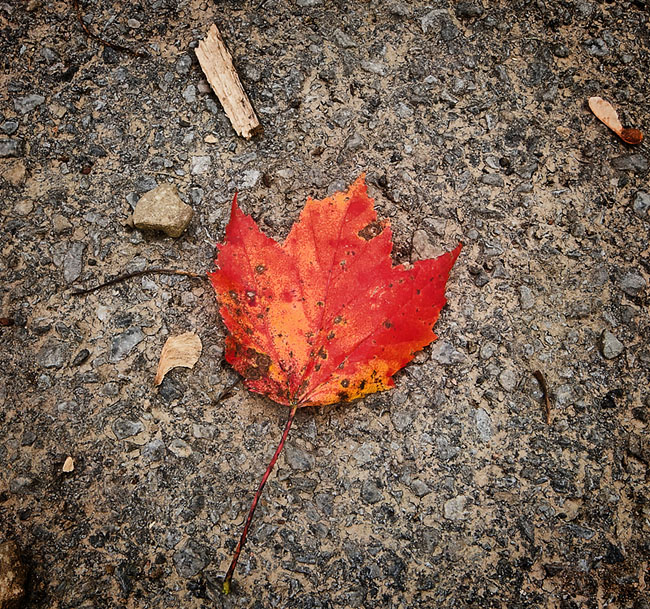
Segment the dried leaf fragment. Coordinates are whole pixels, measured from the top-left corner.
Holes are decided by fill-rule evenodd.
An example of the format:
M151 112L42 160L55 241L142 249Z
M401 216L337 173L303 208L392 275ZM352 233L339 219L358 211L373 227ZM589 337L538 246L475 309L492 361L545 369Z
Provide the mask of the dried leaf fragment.
M590 108L597 118L618 135L626 143L635 145L640 144L643 139L643 135L640 130L631 128L624 128L621 123L617 113L613 106L607 101L597 96L589 98L588 102Z
M193 368L200 356L202 349L202 344L200 338L194 332L188 332L180 335L169 337L163 347L154 383L155 386L159 386L168 371L176 367L180 367Z
M72 457L68 456L65 460L62 469L63 472L68 473L72 472L74 469L74 461Z

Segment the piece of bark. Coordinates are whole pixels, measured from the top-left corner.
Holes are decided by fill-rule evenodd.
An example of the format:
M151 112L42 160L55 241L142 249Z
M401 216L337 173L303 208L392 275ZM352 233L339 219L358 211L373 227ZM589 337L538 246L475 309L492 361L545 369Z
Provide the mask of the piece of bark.
M231 56L216 25L212 24L205 39L200 42L195 52L209 83L219 99L234 129L238 135L248 139L262 130L256 115L244 90L233 64Z
M180 367L193 368L198 360L202 350L202 344L200 338L194 332L188 332L180 335L169 337L165 343L162 350L154 383L155 386L160 385L164 377L168 371L176 367Z

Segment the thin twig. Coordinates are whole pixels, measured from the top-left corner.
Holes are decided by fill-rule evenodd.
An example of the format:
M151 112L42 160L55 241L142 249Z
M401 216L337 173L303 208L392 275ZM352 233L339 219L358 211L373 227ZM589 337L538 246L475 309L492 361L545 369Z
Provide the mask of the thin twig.
M158 268L150 268L121 275L110 280L93 287L79 290L72 292L73 296L88 294L103 288L116 284L125 280L150 274L171 275L176 275L194 278L207 279L207 275L203 273L197 273L181 270Z
M214 401L213 406L218 404L227 398L231 395L233 390L240 384L243 379L240 377L237 379L223 390Z
M266 482L270 475L283 448L297 410L299 406L295 405L292 408L281 439L261 481L257 491L254 497L239 541L235 549L232 560L224 580L222 589L224 594L228 594L230 591L232 577L238 561L241 552L245 544L249 528L257 505Z
M551 423L551 406L548 387L545 378L543 374L540 370L533 371L533 376L537 379L541 387L545 401L545 408L546 422L549 426Z
M96 40L103 45L112 48L112 49L124 52L136 57L143 58L147 58L151 57L145 52L139 51L105 40L91 30L86 24L83 19L79 4L79 0L73 0L73 4L79 23L87 35L91 38Z

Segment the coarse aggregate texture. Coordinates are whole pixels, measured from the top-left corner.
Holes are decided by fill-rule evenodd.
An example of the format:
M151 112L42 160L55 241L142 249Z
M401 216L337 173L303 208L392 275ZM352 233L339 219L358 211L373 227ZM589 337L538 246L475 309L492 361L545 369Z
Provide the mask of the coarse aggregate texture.
M163 0L78 2L87 27L111 41L149 54L142 58L102 45L83 32L71 1L0 2L1 316L14 324L0 327L0 541L16 540L30 569L26 607L342 607L649 608L650 573L648 280L650 276L648 146L627 147L588 111L585 100L597 94L613 102L625 126L650 131L650 7L647 1L519 0L493 2L269 0L219 2ZM308 196L321 197L344 188L365 170L380 215L392 219L395 262L408 262L466 244L449 280L448 302L435 329L440 338L397 376L395 389L348 405L299 411L283 456L267 485L229 597L218 591L251 499L282 430L289 411L238 387L222 396L238 377L223 361L224 330L208 282L168 276L140 277L79 298L70 289L152 266L208 272L234 196L273 238L283 239ZM249 142L237 137L201 73L193 49L212 23L218 23L265 133ZM163 183L173 184L194 213L188 229L177 240L132 229L126 222L140 196ZM195 369L171 371L157 390L152 387L158 356L167 336L194 329L205 348ZM536 369L544 374L553 400L552 421L547 425ZM74 458L74 471L61 471L67 456Z

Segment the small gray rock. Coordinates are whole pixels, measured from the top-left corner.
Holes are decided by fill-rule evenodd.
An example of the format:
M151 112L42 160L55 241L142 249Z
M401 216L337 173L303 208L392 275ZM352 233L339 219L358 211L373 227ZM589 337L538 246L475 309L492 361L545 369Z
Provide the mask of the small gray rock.
M81 275L83 263L83 257L86 246L83 242L73 242L69 247L64 258L63 265L63 274L65 282L69 284L75 281Z
M457 350L449 343L443 340L438 340L433 345L431 351L431 356L433 360L442 365L450 365L459 364L465 362L466 358L464 354Z
M362 70L368 73L379 76L386 76L386 68L384 64L378 62L366 61L362 61L360 64Z
M175 553L173 558L176 569L180 577L189 578L196 576L208 563L206 551L202 546L193 540L189 540L180 550Z
M646 286L646 281L641 275L635 272L630 272L623 277L620 284L622 290L629 296L634 297L638 295Z
M449 520L456 521L463 521L468 515L464 512L467 501L467 497L463 495L460 495L445 502L443 508L444 517Z
M584 43L587 52L591 55L598 57L603 57L609 54L609 48L606 42L602 38L596 37L598 38L587 39Z
M162 184L144 195L138 202L133 214L133 221L136 228L143 230L159 230L171 237L179 237L187 227L193 215L193 210L180 199L176 187L170 184Z
M14 106L15 110L21 114L26 114L30 112L45 102L45 97L41 95L37 94L33 94L20 98L14 99Z
M451 444L446 435L441 435L436 438L436 443L438 450L438 454L441 459L446 461L456 456L460 452L460 448Z
M636 154L620 156L613 159L611 163L614 168L620 171L633 171L636 173L645 173L648 169L648 161L642 154Z
M621 355L624 350L624 345L618 340L614 334L607 330L604 330L601 335L600 344L600 349L602 354L605 359L613 359Z
M23 149L23 143L21 139L4 138L0 138L0 158L14 157L18 157L22 155Z
M145 338L144 334L139 327L131 327L113 339L111 346L110 355L109 359L111 363L115 363L125 358L132 350L136 346Z
M490 416L486 410L482 408L478 408L475 412L475 422L478 433L480 438L483 442L487 442L491 439L492 435L492 427L491 420Z
M431 490L426 483L418 479L412 481L410 486L412 491L416 496L420 498L425 496L431 493Z
M285 449L285 459L288 465L295 471L305 472L311 470L314 465L314 457L305 451L293 445L288 445Z
M32 487L33 483L33 479L28 477L17 477L10 481L9 490L13 493L17 494L26 492Z
M535 300L532 291L526 286L520 286L519 290L519 294L520 306L522 310L528 310L532 308L535 304Z
M185 458L189 457L193 453L192 449L189 444L180 438L177 438L172 440L169 444L169 451L177 457L181 458Z
M199 156L195 156L191 157L190 164L190 173L193 175L198 175L203 174L209 171L211 164L211 157L206 155Z
M488 185L498 187L504 187L504 182L503 177L498 174L491 173L487 174L483 174L480 179L482 183Z
M184 99L187 103L194 103L196 100L196 87L190 83L184 90L182 95Z
M362 483L361 492L361 497L363 501L369 504L375 504L383 499L383 495L378 485L372 480L366 480Z
M633 210L635 214L639 217L644 219L648 219L649 214L650 210L650 195L646 192L642 191L638 191L635 196L633 203Z
M159 438L155 438L148 443L141 449L141 456L149 461L154 462L159 461L163 459L165 455L165 445L163 441Z
M365 139L359 134L355 132L346 140L345 144L345 148L352 151L357 150L363 148L366 144Z
M403 432L410 427L414 420L415 416L413 412L394 409L390 411L390 417L394 427L399 433Z
M59 341L52 339L50 339L42 346L37 355L36 359L39 365L45 368L53 368L58 369L62 368L66 361L67 357L67 350L65 344Z
M483 7L478 3L468 2L460 2L456 5L455 10L456 16L460 19L468 19L481 17L483 15L484 11Z
M133 421L123 418L117 418L112 425L112 429L118 439L121 440L137 435L144 430L144 426L140 420Z
M25 588L27 577L27 569L21 558L18 546L14 541L6 541L0 545L0 609L17 609L22 606L23 601L25 594Z
M513 370L509 369L504 369L499 375L498 380L501 387L506 391L510 392L514 390L517 386L519 377Z
M332 37L334 41L339 47L348 49L349 48L353 48L357 46L353 39L351 38L341 30L337 28L334 31Z
M13 120L5 120L0 126L0 131L5 134L10 136L14 134L18 129L19 125L17 121Z
M188 75L189 71L192 64L192 59L188 54L184 54L177 60L175 68L177 73L181 75Z
M240 188L244 189L251 188L255 187L262 175L260 171L252 169L243 172L243 176L240 182Z

